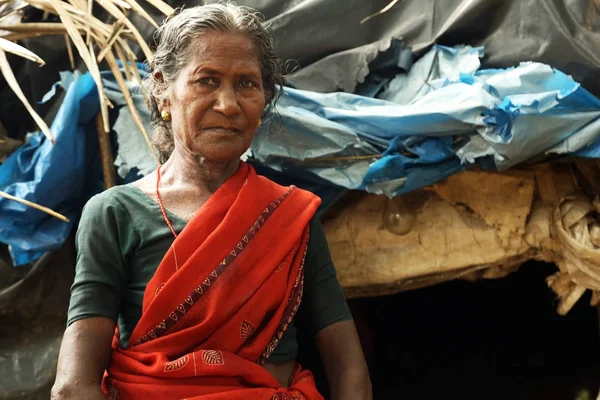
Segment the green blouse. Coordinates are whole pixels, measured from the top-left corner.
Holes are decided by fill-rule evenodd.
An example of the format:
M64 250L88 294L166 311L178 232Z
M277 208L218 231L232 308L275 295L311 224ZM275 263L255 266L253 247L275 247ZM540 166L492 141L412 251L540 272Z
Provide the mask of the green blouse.
M157 203L133 185L116 186L94 197L85 205L76 236L77 253L76 275L72 286L67 325L81 319L100 316L110 318L119 324L121 345L126 346L131 333L141 317L144 291L163 257L174 240L173 235L164 220ZM296 328L302 329L313 335L331 324L352 318L332 264L324 232L318 219L314 217L310 223L311 233L305 263L305 284L301 306L293 325L289 327L276 350L270 357L270 361L279 362L295 358L298 350ZM175 215L167 212L174 229L179 233L187 223Z

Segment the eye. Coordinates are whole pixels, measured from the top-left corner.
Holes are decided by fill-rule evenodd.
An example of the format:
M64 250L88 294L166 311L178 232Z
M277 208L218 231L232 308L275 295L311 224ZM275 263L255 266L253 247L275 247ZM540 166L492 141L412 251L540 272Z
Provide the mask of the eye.
M241 80L239 84L240 87L247 88L251 88L256 86L257 85L253 82L249 80Z
M202 78L198 80L198 84L199 83L203 85L213 86L216 85L216 81L214 78L208 77L206 78Z

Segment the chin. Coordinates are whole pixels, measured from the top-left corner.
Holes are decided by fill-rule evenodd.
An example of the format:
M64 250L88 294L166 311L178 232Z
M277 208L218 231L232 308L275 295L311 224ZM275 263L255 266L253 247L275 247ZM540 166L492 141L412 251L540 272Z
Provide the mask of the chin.
M208 160L218 162L227 162L237 160L244 154L247 149L247 147L243 148L239 148L235 149L227 148L223 148L203 149L203 151L195 152L200 156Z
M251 140L245 140L242 137L212 138L214 140L205 140L210 138L206 136L204 140L193 143L189 143L192 153L205 159L217 162L226 162L235 160L239 160L242 155L247 151L251 144Z

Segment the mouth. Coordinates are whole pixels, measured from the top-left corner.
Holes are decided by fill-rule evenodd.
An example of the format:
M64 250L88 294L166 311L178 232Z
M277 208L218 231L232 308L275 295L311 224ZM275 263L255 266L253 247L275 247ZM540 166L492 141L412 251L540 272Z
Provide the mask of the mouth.
M210 131L222 134L239 134L241 131L239 129L231 127L224 127L221 126L217 127L213 127L205 128L202 130L209 131Z

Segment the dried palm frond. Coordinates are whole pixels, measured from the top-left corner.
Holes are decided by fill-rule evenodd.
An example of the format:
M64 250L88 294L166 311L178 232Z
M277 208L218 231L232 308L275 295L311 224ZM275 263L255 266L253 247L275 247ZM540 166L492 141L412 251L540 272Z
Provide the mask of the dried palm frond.
M13 42L7 40L0 37L0 49L7 52L18 55L22 57L38 63L42 66L46 63L38 56L34 53L23 47Z
M22 91L11 68L5 53L5 48L11 48L12 52L23 56L27 55L27 58L38 62L43 65L43 61L36 55L30 52L28 52L34 55L32 56L26 52L19 53L17 48L9 46L5 46L5 40L0 41L0 71L6 80L9 86L21 101L33 118L45 136L54 144L55 140L49 128L42 118L36 113ZM12 44L15 46L21 47L11 42L7 42Z
M10 52L43 65L43 61L36 55L14 42L23 38L53 35L65 36L65 42L71 63L74 66L74 55L70 44L76 48L79 56L89 71L97 86L104 131L109 132L108 108L112 106L105 93L98 64L105 59L122 91L134 121L140 130L146 142L150 145L148 135L140 121L128 88L115 59L114 54L121 60L126 79L142 83L135 63L137 58L127 42L134 42L142 51L146 59L151 61L153 53L134 24L128 18L129 13L133 12L138 14L155 27L159 26L136 0L96 0L97 4L115 18L113 23L102 22L92 14L94 0L0 0L0 18L21 11L23 4L42 10L46 13L60 17L60 23L23 23L3 24L0 19L0 67L10 85L42 131L50 140L54 141L49 129L33 109L16 83L4 52ZM149 4L156 8L167 16L173 15L174 9L161 0L147 0ZM156 155L151 146L151 154Z
M392 0L388 5L381 10L373 14L366 17L362 20L361 19L360 23L363 24L372 19L389 11L399 0Z
M65 222L69 222L69 219L63 215L56 212L48 208L29 201L27 200L16 197L2 191L0 191L0 196L26 205L44 212Z

